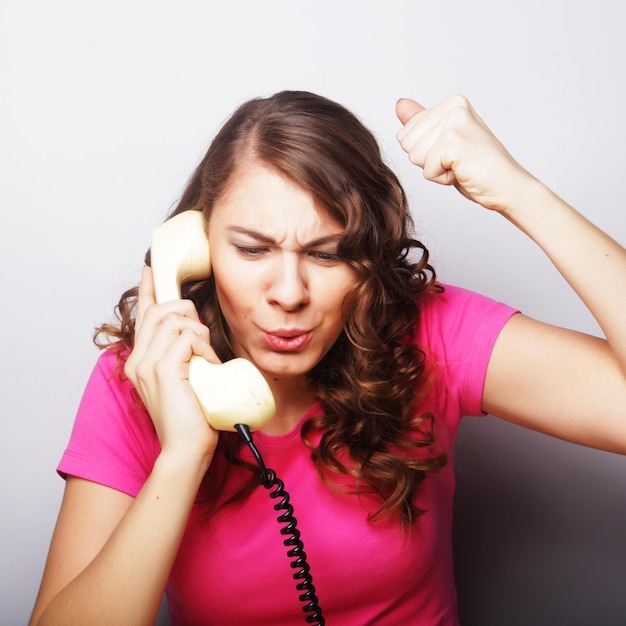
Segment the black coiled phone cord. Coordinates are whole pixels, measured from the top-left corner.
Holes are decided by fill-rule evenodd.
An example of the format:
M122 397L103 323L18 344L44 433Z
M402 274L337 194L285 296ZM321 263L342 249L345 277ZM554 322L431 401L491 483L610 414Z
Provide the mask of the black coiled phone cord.
M235 427L251 451L260 469L259 481L268 490L274 488L269 494L272 499L281 498L274 506L275 511L283 511L277 518L278 523L287 524L280 529L280 533L285 536L283 543L288 549L287 556L293 559L290 565L292 569L296 570L293 574L296 583L296 590L304 592L298 596L303 605L302 610L310 614L305 617L305 623L324 626L325 623L316 593L300 534L296 526L297 521L293 513L293 508L289 501L289 495L285 490L283 481L277 477L275 471L266 467L262 458L252 439L250 431L246 425L236 424Z

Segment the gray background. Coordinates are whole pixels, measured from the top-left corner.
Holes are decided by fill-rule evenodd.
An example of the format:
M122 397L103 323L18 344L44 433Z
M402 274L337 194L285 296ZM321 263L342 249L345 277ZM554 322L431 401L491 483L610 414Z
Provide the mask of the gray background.
M501 299L540 319L596 333L597 325L541 253L506 221L467 203L452 190L426 183L396 146L395 99L407 95L430 105L453 93L464 93L520 162L622 243L626 242L626 219L623 206L625 37L626 8L618 1L384 1L161 1L3 0L0 4L0 256L2 358L0 444L2 514L0 522L0 622L9 626L26 623L36 593L64 484L53 471L68 438L78 401L97 353L90 340L94 325L108 319L121 290L136 283L152 228L161 221L222 121L241 100L287 88L314 90L347 104L375 131L390 162L406 185L421 236L431 249L441 278ZM493 419L465 420L458 439L458 489L455 541L461 614L465 625L626 624L626 459L555 441Z

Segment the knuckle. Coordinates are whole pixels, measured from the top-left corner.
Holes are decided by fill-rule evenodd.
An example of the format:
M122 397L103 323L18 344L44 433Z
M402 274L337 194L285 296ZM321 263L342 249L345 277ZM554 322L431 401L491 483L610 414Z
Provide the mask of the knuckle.
M164 329L169 332L177 330L181 327L181 316L178 312L174 311L169 311L164 314L160 321L160 327Z
M134 380L138 382L147 380L149 375L149 369L150 369L147 365L144 360L140 360L136 365L134 369Z
M154 363L153 368L154 375L158 378L164 379L169 370L168 366L164 360L159 360Z
M442 139L445 143L449 150L461 143L463 139L463 135L459 128L457 124L453 124L448 127L442 131Z
M453 94L447 98L445 102L447 107L450 109L464 109L469 110L469 102L467 98L463 95L459 94Z
M135 372L135 363L134 359L131 354L131 356L129 356L124 364L124 372L125 376L131 380L133 380Z
M180 334L180 338L188 342L192 342L198 337L199 333L194 330L195 329L189 328L185 328L181 330Z
M146 320L151 320L154 316L158 310L158 309L156 304L149 304L145 309L142 314L142 322Z
M421 155L416 151L413 151L409 152L408 157L411 163L417 166L422 166L423 162L422 161Z

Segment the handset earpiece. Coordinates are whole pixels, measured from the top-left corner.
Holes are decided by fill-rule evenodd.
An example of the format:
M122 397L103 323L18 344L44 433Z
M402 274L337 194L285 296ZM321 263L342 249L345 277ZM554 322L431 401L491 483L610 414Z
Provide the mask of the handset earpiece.
M275 403L267 382L252 363L242 358L236 358L219 365L210 363L201 357L192 356L189 366L189 380L209 424L217 430L235 431L235 424L245 424L252 430L257 430L266 424L275 415ZM209 245L205 230L202 212L195 210L187 210L167 220L153 231L150 258L154 282L156 301L160 303L181 298L181 284L191 280L199 280L209 276L211 269Z
M167 220L153 231L150 253L150 264L152 268L156 302L164 302L181 298L181 285L191 280L198 280L208 277L211 272L209 245L205 232L202 211L188 210Z

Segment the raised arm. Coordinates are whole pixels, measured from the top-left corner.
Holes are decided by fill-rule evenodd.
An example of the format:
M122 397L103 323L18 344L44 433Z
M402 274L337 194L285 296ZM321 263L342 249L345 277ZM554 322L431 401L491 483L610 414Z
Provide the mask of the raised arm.
M495 415L559 437L595 447L626 453L626 250L568 205L517 163L489 130L464 97L455 96L430 109L425 109L412 100L404 99L397 103L397 113L404 125L397 137L411 160L422 168L427 179L446 185L454 185L463 195L486 208L497 212L514 224L540 246L589 309L601 327L606 339L601 339L543 324L520 315L514 316L501 333L490 361L484 393L484 408Z
M58 521L54 533L41 587L30 625L115 624L149 625L154 623L173 562L179 547L198 488L211 460L218 436L207 424L186 379L185 365L192 353L216 360L208 341L208 331L199 321L191 303L180 301L154 306L150 273L146 270L140 289L139 319L134 349L125 371L137 388L151 416L161 443L161 452L148 479L135 499L108 487L69 476Z

